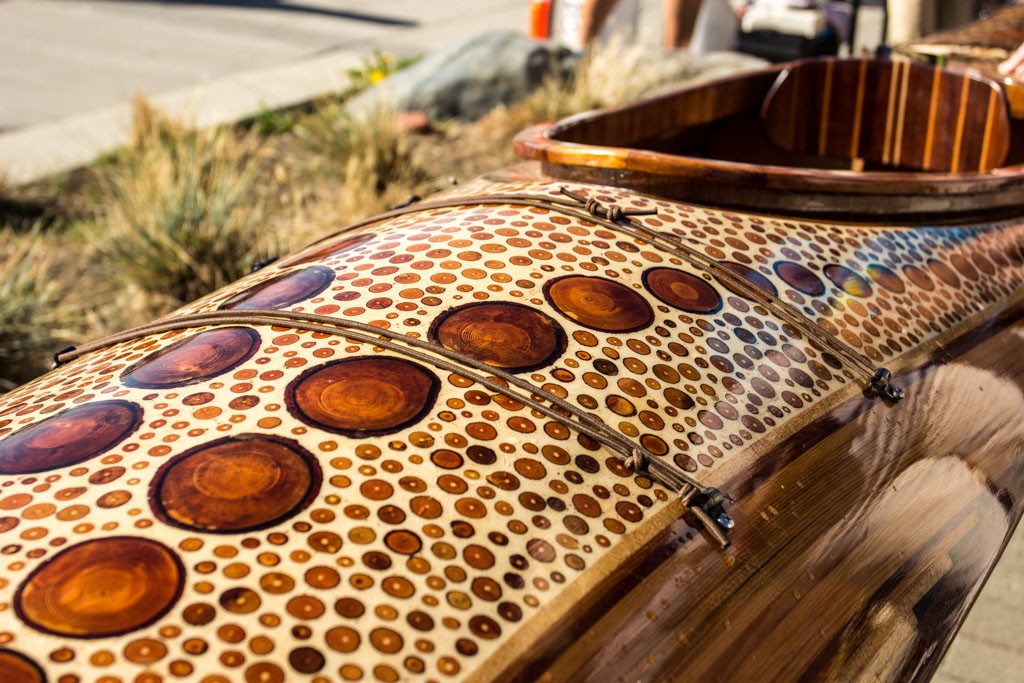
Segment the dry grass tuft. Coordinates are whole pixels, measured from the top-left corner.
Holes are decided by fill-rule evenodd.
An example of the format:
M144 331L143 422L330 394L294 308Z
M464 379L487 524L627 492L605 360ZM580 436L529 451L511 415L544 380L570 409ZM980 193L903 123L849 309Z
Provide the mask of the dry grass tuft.
M174 122L141 100L136 101L132 144L123 152L101 180L104 216L84 233L110 268L111 276L167 298L171 304L185 303L216 289L247 273L251 264L273 250L260 226L261 202L253 186L261 161L261 142L255 134L241 134L225 126L199 131Z
M306 145L316 171L329 182L341 183L334 195L335 209L351 221L380 212L395 204L406 200L410 194L419 194L432 178L420 142L412 135L399 131L396 114L389 112L379 112L368 116L354 115L346 111L339 102L328 102L295 127L295 134Z
M59 252L37 225L22 235L5 226L0 231L0 391L7 390L45 370L53 353L75 336L74 315L67 298L72 288L71 280L60 278Z
M711 56L701 57L688 76L685 58L642 47L611 44L586 56L571 81L551 80L521 104L497 109L476 123L438 123L429 135L403 133L390 114L355 119L338 100L316 104L312 111L290 112L287 126L243 129L239 127L198 131L173 121L141 101L136 104L132 143L88 170L30 188L0 188L0 383L28 379L67 335L96 337L145 322L244 275L255 260L299 246L328 232L406 201L412 195L425 196L446 186L448 177L466 180L516 162L510 140L529 125L633 99L692 76ZM62 272L87 304L70 317L67 287L54 274ZM74 227L59 238L29 226L45 225L49 233L69 223ZM34 354L41 359L19 366L20 359ZM86 245L65 246L84 234ZM12 366L21 372L12 379Z

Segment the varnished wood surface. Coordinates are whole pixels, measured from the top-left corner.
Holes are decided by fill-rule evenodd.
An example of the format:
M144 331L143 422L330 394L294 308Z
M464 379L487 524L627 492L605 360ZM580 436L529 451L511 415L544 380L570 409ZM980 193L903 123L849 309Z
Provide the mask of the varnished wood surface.
M1024 409L1024 326L1019 309L995 325L935 351L913 372L906 406L885 406L856 395L761 456L756 467L732 475L722 487L734 505L738 531L729 550L715 552L683 518L668 525L597 590L583 598L571 617L555 625L539 640L549 645L510 666L501 680L584 681L752 680L927 681L1021 515L1024 490L1024 431L1018 417ZM986 408L984 416L959 409L963 401Z
M532 128L516 138L517 151L522 157L541 161L545 174L557 178L629 188L674 199L781 213L802 213L848 217L852 220L884 220L895 215L918 220L959 221L970 215L1010 210L1024 202L1024 166L1008 140L1011 134L1001 94L973 78L941 74L925 86L922 109L907 106L904 97L897 97L887 146L883 127L878 163L872 164L873 151L863 169L840 165L834 148L798 145L786 154L770 142L757 115L781 68L774 68L696 86L634 105L585 114L549 126ZM961 103L964 83L972 93L975 81L988 89L977 118L974 106L964 109L962 127L957 106L952 113L933 96L946 90L950 103ZM1008 165L978 173L964 166L973 164L986 168L1004 157L1009 149ZM769 118L770 129L781 129L789 117L778 114ZM942 159L949 163L950 172L922 171ZM848 118L838 105L830 109L829 121ZM873 144L864 133L856 145ZM866 62L851 62L855 71Z
M789 152L872 161L886 166L955 173L962 171L986 171L1003 164L1009 148L1010 126L1002 91L995 83L965 74L946 71L908 62L856 60L817 60L794 64L784 69L763 103L762 118L770 141Z
M1021 329L1013 316L991 322L1023 297L1024 219L950 227L846 224L702 207L618 189L531 176L537 165L506 171L329 236L147 327L64 354L54 372L0 398L0 680L70 683L283 683L287 681L634 680L907 678L928 673L928 654L943 649L1019 513ZM720 486L737 525L725 550L678 497ZM867 389L878 367L892 369L909 398L891 407ZM639 452L648 469L633 470Z
M910 44L896 47L901 52L925 58L941 56L952 66L963 70L977 73L1000 84L1004 89L1012 116L1018 119L1024 118L1024 83L1002 75L997 71L998 64L1011 54L1024 40L1024 7L1016 5L1001 8L974 22L952 30L930 35Z

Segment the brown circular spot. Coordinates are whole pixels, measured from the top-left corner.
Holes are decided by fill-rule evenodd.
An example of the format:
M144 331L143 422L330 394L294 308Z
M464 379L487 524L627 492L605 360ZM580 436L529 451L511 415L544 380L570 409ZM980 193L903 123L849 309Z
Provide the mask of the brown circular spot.
M397 652L403 647L403 640L400 634L390 629L381 627L374 629L370 632L370 641L375 648L380 651L389 654Z
M260 586L267 592L273 594L281 594L289 592L295 587L295 581L287 574L275 572L271 572L266 574L260 578Z
M246 683L284 683L285 679L284 673L278 665L266 662L261 662L252 665L246 669L245 674Z
M489 617L482 615L478 615L471 618L469 622L469 626L474 635L486 639L495 639L501 635L501 629L498 623Z
M184 620L188 623L193 625L200 626L210 623L216 615L216 611L214 607L206 603L195 603L186 607L183 611L182 615Z
M600 516L602 512L600 505L594 498L587 494L580 493L573 496L572 500L575 508L582 514L588 517L594 518Z
M32 660L18 652L12 650L0 648L0 679L5 683L45 683L46 678L41 668Z
M295 442L282 438L249 434L220 439L189 450L166 464L156 475L152 499L153 510L161 520L180 527L216 533L237 533L269 527L299 512L311 502L319 487L321 474L315 458Z
M785 282L800 292L813 296L819 296L825 292L825 287L821 280L814 273L804 266L798 263L787 261L782 261L775 264L774 269L777 275Z
M642 329L650 325L654 318L650 303L626 285L599 277L571 275L555 279L545 285L544 292L549 301L560 313L584 326L599 330L613 332L624 332Z
M499 604L498 609L499 615L505 620L513 622L518 622L523 617L522 609L514 603L510 602L503 602Z
M97 507L108 509L116 508L128 502L131 498L130 492L121 490L107 493L100 497L97 501Z
M222 607L230 612L238 614L245 614L253 612L259 608L261 600L258 594L250 589L240 587L238 588L228 589L221 594L219 601Z
M26 427L0 441L0 474L25 474L42 472L81 462L106 452L123 440L142 424L143 411L137 404L117 400L92 403L78 406Z
M378 551L369 551L363 554L363 562L368 568L379 571L385 570L391 567L392 561L388 554Z
M293 649L288 655L289 663L293 669L303 674L312 674L321 670L324 666L326 662L324 655L314 648L306 646Z
M370 479L360 485L360 491L362 495L371 500L379 501L385 500L393 495L394 490L389 482L379 479Z
M493 554L485 547L475 544L471 544L464 549L463 556L466 562L472 567L476 569L488 569L494 565L496 560Z
M128 537L114 537L81 543L65 550L32 572L19 589L14 600L17 613L22 620L36 629L61 636L91 638L120 635L150 624L167 612L182 593L184 570L177 556L163 545L151 540Z
M904 274L918 287L927 291L931 291L935 288L931 279L925 271L913 265L908 265L904 267Z
M930 259L927 264L932 273L947 285L954 288L959 288L960 284L960 280L955 271L950 266L943 262L936 259Z
M675 308L688 312L700 314L714 313L721 309L723 300L716 290L704 280L692 274L672 268L653 268L644 272L643 281L648 290L661 301Z
M556 552L554 548L551 544L544 540L535 538L527 542L527 552L536 560L547 563L552 562L556 556Z
M121 477L127 470L123 467L116 466L105 468L96 472L91 475L88 480L90 484L99 485L110 483Z
M502 594L502 590L499 584L492 579L485 577L477 577L472 581L471 588L474 594L480 598L489 601L495 601L501 598Z
M616 512L622 517L628 521L634 523L641 521L643 517L643 513L639 506L629 501L619 501L615 506Z
M431 496L416 496L410 502L410 508L414 514L427 519L435 519L441 515L443 511L441 503Z
M194 384L228 372L247 360L256 352L260 344L260 336L255 330L241 327L225 327L202 332L175 343L132 365L122 373L121 380L128 386L138 388L163 389Z
M280 309L313 297L328 287L334 279L336 273L328 267L315 266L305 269L283 274L262 282L239 293L224 302L219 308L223 309Z
M736 262L724 261L719 264L735 275L740 277L758 289L772 296L777 296L778 294L776 287L768 278L758 271L745 265ZM746 298L750 298L742 292L738 291L731 287L728 281L722 279L722 284L735 293Z
M454 475L443 475L437 479L437 483L440 488L445 491L452 494L461 494L468 490L468 486L464 480Z
M142 664L150 664L158 661L167 655L167 647L160 641L149 638L143 638L131 642L126 645L124 649L124 655L126 659L132 662Z
M414 532L407 530L396 530L388 533L385 537L385 543L389 548L395 552L406 555L412 555L419 551L422 547L422 543L420 539Z
M979 274L976 268L961 254L952 254L949 259L953 266L968 280L976 280Z
M335 608L338 614L347 618L357 618L365 612L365 608L361 602L353 598L346 597L336 601Z
M445 449L435 451L431 455L431 461L436 465L444 469L455 469L462 466L463 460L461 455L451 450Z
M436 376L415 363L389 357L359 357L337 361L309 369L286 388L286 401L290 411L303 422L334 433L357 437L394 433L420 420L433 406L440 384Z
M335 553L342 547L342 539L339 535L332 532L317 532L309 536L308 544L312 549L318 552Z
M307 570L304 577L308 585L315 588L324 589L334 588L340 583L341 578L338 572L330 567L322 566L318 566Z
M474 498L462 498L457 501L455 505L456 511L462 515L469 518L478 519L484 518L487 513L487 508L482 502Z
M566 346L566 337L560 326L547 315L523 305L505 302L495 303L486 302L465 305L442 315L431 325L430 336L449 350L467 355L486 364L518 372L535 369L548 365L563 352Z
M867 267L866 272L869 278L881 286L881 287L894 293L904 293L906 288L901 278L894 272L890 269L880 264L872 264Z
M382 588L391 596L401 598L410 598L415 592L415 587L413 583L404 577L398 576L393 576L385 579L382 583Z
M322 602L316 598L311 596L298 596L289 600L286 606L286 611L294 617L305 620L316 619L323 615L325 608Z

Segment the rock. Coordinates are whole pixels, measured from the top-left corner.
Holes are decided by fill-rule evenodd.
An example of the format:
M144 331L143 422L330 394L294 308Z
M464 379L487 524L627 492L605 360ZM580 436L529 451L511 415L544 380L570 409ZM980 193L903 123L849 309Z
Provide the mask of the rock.
M425 112L432 120L455 118L472 121L479 118L500 104L511 105L527 96L548 77L564 78L571 74L577 59L567 48L551 43L536 42L517 31L484 33L429 55L411 67L392 75L374 87L352 98L346 106L355 115L387 110L398 112L412 110Z

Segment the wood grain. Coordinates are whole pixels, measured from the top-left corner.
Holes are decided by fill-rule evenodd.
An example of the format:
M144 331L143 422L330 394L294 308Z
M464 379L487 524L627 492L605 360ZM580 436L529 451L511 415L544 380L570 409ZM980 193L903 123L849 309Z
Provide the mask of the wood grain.
M927 680L954 632L950 627L965 613L1021 513L1022 474L1019 415L1024 406L1024 322L1012 317L932 356L914 372L910 403L894 409L857 396L804 427L758 460L759 466L733 476L722 488L733 502L738 528L729 551L716 552L684 519L671 523L577 604L575 610L539 639L549 647L517 660L499 680L583 681L649 681L690 680ZM955 406L966 391L977 393L991 407L988 417L968 425Z
M975 74L937 70L919 65L808 59L780 74L779 66L691 87L633 105L594 112L528 130L516 138L517 154L540 162L544 174L558 179L612 185L674 199L787 214L802 213L869 221L901 216L909 220L953 222L1010 210L1024 201L1024 160L1010 143L1016 126L1009 118L1002 87ZM831 83L826 100L819 99L827 80ZM758 115L764 105L764 124Z

